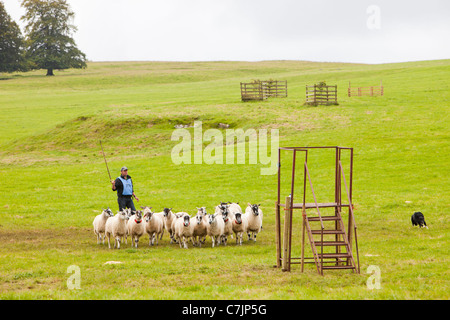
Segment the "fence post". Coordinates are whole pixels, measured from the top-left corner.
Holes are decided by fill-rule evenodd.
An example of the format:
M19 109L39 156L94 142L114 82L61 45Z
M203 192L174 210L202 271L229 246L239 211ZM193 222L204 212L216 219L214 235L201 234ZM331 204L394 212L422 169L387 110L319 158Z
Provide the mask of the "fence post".
M317 100L316 95L316 85L314 85L314 104L318 103L317 102L317 101L316 98Z
M287 198L286 196L285 207L284 232L283 237L284 235L283 246L283 251L282 270L285 271L289 271L290 269L289 253L290 249L289 247L291 234L290 233L291 228L290 223L291 208L290 207L291 198L288 196Z
M335 103L337 104L338 103L337 100L337 84L335 87Z
M280 206L278 202L276 202L276 214L275 221L276 227L275 225L276 233L276 266L277 268L281 267L281 242L280 223Z

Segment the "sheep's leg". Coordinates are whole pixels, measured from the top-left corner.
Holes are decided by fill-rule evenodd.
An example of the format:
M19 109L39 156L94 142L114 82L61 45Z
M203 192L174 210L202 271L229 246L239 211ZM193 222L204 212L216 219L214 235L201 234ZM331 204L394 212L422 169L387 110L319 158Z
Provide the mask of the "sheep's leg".
M110 234L108 234L108 248L111 249L110 242ZM106 238L106 233L105 236Z
M97 244L100 244L100 234L96 232L95 233L97 237Z
M251 239L251 233L249 232L247 233L248 237L249 242Z
M120 243L121 245L120 241L120 237L117 237L117 249L120 249Z
M215 245L215 237L213 236L211 236L212 244L213 249Z
M182 248L181 238L178 236L177 235L177 239L179 243L180 248Z
M185 249L188 249L188 243L187 245L188 242L188 238L187 241L185 236L183 236L183 245Z
M164 229L163 229L161 234L159 240L162 240L164 233ZM157 243L158 245L158 242Z
M139 239L137 236L135 239L135 247L138 248Z

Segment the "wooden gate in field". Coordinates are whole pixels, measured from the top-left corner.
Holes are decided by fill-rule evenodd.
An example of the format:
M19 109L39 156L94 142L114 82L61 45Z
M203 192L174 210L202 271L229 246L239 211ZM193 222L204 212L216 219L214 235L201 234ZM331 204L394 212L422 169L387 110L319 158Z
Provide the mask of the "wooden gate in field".
M267 80L269 81L262 81L262 86L264 93L267 97L273 97L277 98L282 97L287 97L287 81L271 80Z
M249 83L240 83L241 89L241 97L242 101L264 100L271 97L279 98L282 97L287 97L287 81L271 80L264 81L256 80Z
M262 87L262 83L259 81L254 81L256 82L248 83L240 83L241 89L241 97L242 101L244 101L263 100L267 98L264 94Z
M380 86L360 87L351 87L351 82L349 82L348 95L349 97L356 96L383 96L384 94L384 88L381 80L380 85Z
M312 86L306 86L306 104L309 105L338 105L337 98L337 85L333 86L329 86L324 83L320 83Z

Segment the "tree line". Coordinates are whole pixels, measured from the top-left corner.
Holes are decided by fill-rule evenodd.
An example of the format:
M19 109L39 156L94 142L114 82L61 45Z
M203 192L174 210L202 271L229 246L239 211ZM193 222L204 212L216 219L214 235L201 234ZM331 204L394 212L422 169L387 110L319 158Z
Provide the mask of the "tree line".
M20 71L24 72L39 69L47 69L47 76L54 76L54 70L59 70L71 68L86 68L86 55L78 49L72 35L78 29L73 24L74 14L66 0L23 0L20 5L25 9L25 13L20 19L25 22L24 36L18 25L6 11L4 4L0 0L0 72L10 73Z

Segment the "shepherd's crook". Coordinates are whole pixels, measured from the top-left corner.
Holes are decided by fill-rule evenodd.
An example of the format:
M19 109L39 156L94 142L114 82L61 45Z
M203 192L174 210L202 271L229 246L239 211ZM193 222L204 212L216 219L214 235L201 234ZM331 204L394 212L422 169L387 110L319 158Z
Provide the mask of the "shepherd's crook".
M102 142L100 139L100 143L104 159L107 169L110 181L110 182L112 181L109 169L105 155L104 151L103 150Z

